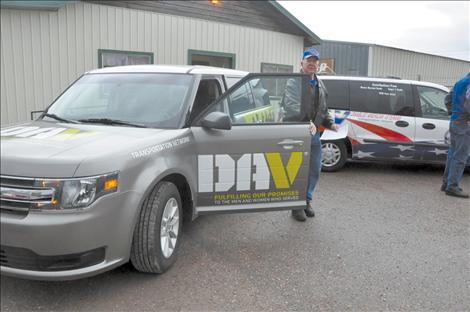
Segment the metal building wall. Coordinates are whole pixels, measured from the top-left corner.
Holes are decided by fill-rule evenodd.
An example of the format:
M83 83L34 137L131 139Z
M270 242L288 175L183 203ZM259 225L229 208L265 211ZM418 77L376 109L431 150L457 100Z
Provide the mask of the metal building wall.
M324 42L316 47L320 53L320 59L326 59L330 58L334 59L334 70L337 75L356 76L367 76L368 70L368 54L369 52L368 45L355 43L328 41L322 41Z
M98 67L98 49L107 49L146 52L153 52L155 64L187 64L188 49L217 52L232 53L236 55L236 69L259 72L261 62L298 66L303 47L304 38L300 36L199 19L89 3L77 2L53 11L1 9L1 47L0 52L1 64L1 125L30 120L30 111L43 109L82 73Z
M470 70L470 62L466 61L443 57L388 47L371 45L369 55L369 76L397 76L403 79L418 80L436 83L449 87L454 85L456 81L466 75Z

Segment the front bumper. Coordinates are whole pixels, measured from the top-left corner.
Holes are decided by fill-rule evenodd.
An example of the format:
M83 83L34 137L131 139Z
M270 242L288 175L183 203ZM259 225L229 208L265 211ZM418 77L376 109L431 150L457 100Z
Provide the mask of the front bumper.
M45 280L68 280L81 278L94 275L111 269L129 260L133 229L137 215L141 194L131 191L123 193L116 193L100 198L87 209L75 211L43 212L30 211L25 217L2 212L1 217L1 239L0 268L2 274L23 278Z

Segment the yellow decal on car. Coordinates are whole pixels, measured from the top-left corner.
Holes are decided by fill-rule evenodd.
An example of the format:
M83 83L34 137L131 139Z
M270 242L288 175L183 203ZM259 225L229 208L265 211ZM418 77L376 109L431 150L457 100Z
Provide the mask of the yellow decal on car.
M259 123L274 122L274 113L273 108L270 104L269 106L264 106L260 108L257 108L252 110L239 113L234 116L236 121L241 121L245 123Z
M281 158L280 153L265 153L269 166L276 188L280 189L289 188L293 184L302 163L302 152L292 152L288 162L286 168L284 168ZM287 177L286 174L286 169L287 171Z
M62 140L71 139L75 139L96 134L95 132L85 131L78 129L73 128L51 127L25 126L18 126L1 129L0 136L3 138L25 138L38 140L39 139Z

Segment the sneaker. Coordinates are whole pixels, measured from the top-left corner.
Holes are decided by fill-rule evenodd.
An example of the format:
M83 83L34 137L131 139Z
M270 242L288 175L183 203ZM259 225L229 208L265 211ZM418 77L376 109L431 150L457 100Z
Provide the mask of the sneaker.
M310 218L315 217L315 213L313 207L312 201L307 201L307 208L303 211L305 211L306 216Z
M446 195L458 197L465 198L469 198L469 194L464 192L458 187L454 187L456 186L448 188L445 192L446 194Z
M295 220L300 221L306 221L306 217L305 212L303 209L298 209L300 210L292 210L292 216Z
M441 191L445 191L447 187L447 182L443 182L440 189Z

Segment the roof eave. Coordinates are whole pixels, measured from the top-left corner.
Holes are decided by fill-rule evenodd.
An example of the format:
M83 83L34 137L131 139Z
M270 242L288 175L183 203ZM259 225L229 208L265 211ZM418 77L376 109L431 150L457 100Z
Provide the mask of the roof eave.
M73 0L53 1L12 1L2 0L0 3L0 7L3 9L11 9L34 10L48 10L55 11L68 4L77 2Z
M298 27L301 31L305 33L305 38L310 41L312 45L320 44L322 43L322 39L320 38L301 22L289 12L281 5L274 0L269 0L268 2L276 9L282 14L286 17Z

